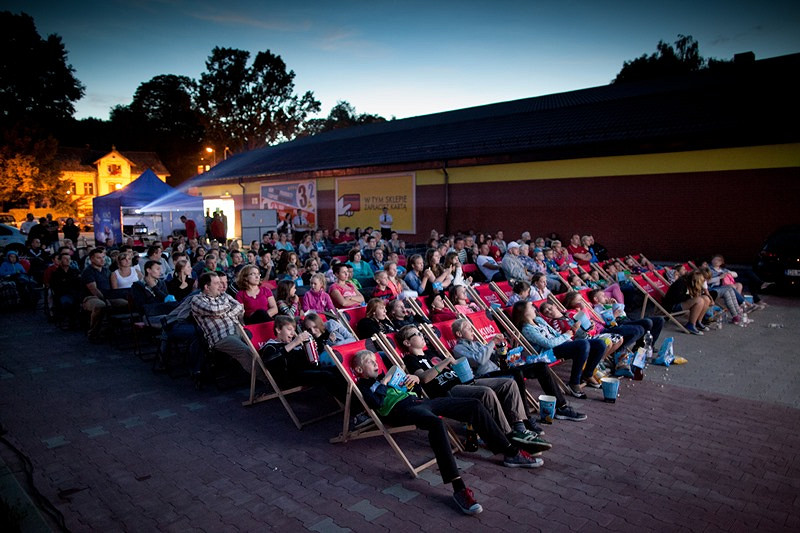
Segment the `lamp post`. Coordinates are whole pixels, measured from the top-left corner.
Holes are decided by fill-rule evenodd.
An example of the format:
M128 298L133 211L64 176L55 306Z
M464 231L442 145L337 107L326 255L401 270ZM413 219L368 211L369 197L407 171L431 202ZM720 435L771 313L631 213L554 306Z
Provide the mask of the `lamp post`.
M206 147L205 150L207 153L212 154L213 154L213 165L216 165L216 152L214 148L210 147Z
M231 149L227 146L224 147L223 155L223 159L226 160L227 158L228 153L232 153Z

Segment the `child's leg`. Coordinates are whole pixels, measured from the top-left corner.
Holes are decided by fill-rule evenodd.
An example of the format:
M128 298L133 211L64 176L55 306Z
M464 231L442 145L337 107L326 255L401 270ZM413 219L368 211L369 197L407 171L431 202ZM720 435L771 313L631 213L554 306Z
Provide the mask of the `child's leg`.
M494 421L489 413L479 400L468 398L460 398L444 397L431 399L426 402L429 406L430 410L437 415L457 420L471 424L486 443L488 448L494 453L502 453L506 455L516 455L517 451L511 445L503 432Z
M474 385L457 385L450 390L451 397L458 398L473 398L479 400L484 407L488 410L492 418L506 435L512 431L500 400L497 394L488 386L483 383L485 381L494 381L490 379L482 379L477 381Z
M444 421L430 409L429 401L421 402L417 402L408 407L398 404L386 419L393 425L414 425L428 432L429 443L434 453L444 483L450 483L461 477L455 460L453 456L448 434Z

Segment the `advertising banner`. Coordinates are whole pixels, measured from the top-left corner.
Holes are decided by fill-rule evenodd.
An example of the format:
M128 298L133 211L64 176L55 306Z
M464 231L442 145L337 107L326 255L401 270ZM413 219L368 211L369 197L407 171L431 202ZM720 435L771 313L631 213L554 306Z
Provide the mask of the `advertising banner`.
M306 229L312 229L317 227L317 193L315 180L304 181L262 184L260 209L272 209L276 211L280 221L284 219L286 214L290 214L293 220L297 231L302 231ZM303 221L307 222L305 226L297 223Z
M336 219L338 229L372 226L379 229L379 218L382 213L382 209L386 207L393 220L392 230L401 233L416 233L415 220L415 175L411 174L390 175L340 178L336 179Z

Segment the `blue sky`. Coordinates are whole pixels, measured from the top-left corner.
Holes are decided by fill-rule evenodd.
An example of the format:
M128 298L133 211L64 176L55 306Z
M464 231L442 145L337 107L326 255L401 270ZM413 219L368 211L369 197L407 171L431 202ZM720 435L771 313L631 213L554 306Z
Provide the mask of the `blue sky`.
M702 56L730 59L736 52L753 51L758 59L800 52L800 2L674 0L653 5L649 2L565 0L559 1L384 1L330 0L288 2L267 0L187 1L183 0L27 1L3 1L3 9L32 14L41 35L56 33L62 36L78 78L86 85L86 96L77 103L77 119L91 116L106 119L111 106L129 103L138 85L159 74L180 74L198 78L214 45L256 51L269 49L280 55L296 75L297 92L311 90L322 103L322 116L339 100L348 100L359 111L399 118L600 85L610 82L626 59L653 52L659 39L673 43L678 34L689 34L699 41Z

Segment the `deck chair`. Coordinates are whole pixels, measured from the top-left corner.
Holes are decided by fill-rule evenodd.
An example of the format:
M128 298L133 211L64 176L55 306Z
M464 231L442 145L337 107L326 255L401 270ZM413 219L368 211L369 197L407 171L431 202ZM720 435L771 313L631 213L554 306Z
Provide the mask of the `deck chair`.
M672 313L665 309L662 304L663 296L643 275L637 275L630 278L631 283L644 295L645 299L642 308L640 318L644 317L646 310L648 301L652 302L655 308L682 331L688 334L690 333L681 322L676 317L686 313L686 311L681 311Z
M357 377L353 370L353 358L358 351L376 347L371 341L362 340L354 343L333 347L326 347L326 350L347 382L348 387L344 410L344 416L342 432L339 436L330 439L330 443L343 443L353 440L383 436L414 479L420 472L436 463L436 458L430 459L418 466L414 466L396 441L393 435L397 433L416 430L416 426L412 425L396 427L387 426L373 409L366 402L356 384ZM374 425L358 430L351 431L349 427L352 410L353 396L360 403L372 421ZM377 357L377 361L380 372L386 372L386 367L381 357Z
M336 310L339 321L347 328L348 328L355 338L359 338L357 332L358 326L358 322L362 319L366 317L366 306L356 307Z
M511 285L508 281L503 281L499 282L490 282L489 285L500 297L502 301L503 305L505 305L510 297L513 293L513 289Z
M494 305L502 306L504 303L497 292L488 284L475 284L468 288L468 292L473 292L474 294L473 300L480 305L479 300L485 304L480 307L490 307Z
M239 334L250 349L252 355L250 394L248 399L242 402L242 406L248 406L265 401L278 398L297 428L301 429L305 426L333 415L341 411L341 407L335 411L304 421L300 420L288 402L287 396L310 388L302 385L285 389L281 389L272 375L264 364L258 351L262 347L274 336L274 322L267 322L245 326L238 325ZM260 368L274 392L255 397L257 371ZM251 340L244 329L252 333L253 339Z

